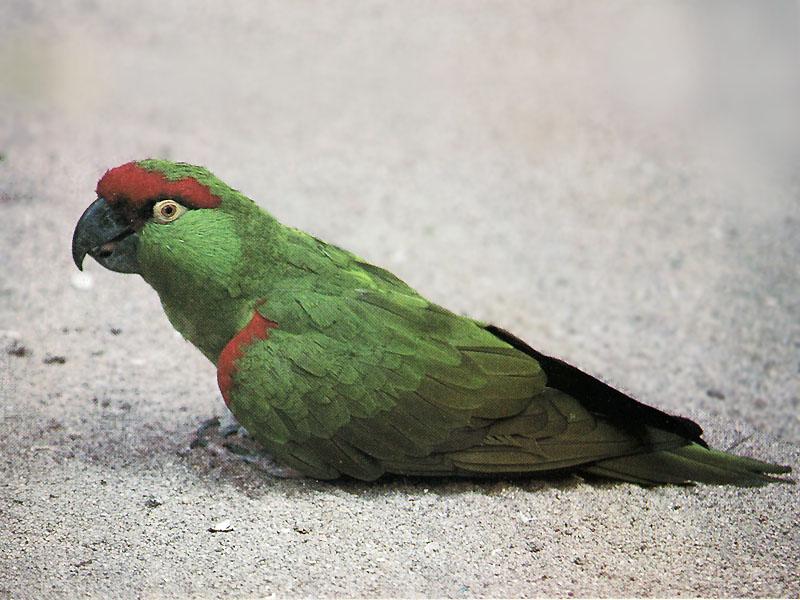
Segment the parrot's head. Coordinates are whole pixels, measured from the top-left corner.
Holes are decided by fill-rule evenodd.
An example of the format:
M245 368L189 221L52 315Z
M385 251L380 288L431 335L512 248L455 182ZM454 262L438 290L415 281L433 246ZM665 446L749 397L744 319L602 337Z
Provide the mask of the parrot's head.
M162 160L150 159L123 164L106 172L97 184L97 198L81 215L73 234L72 255L79 270L87 254L111 271L139 274L155 289L172 324L213 361L233 335L245 325L252 315L252 302L245 289L260 271L270 268L279 252L275 243L280 231L278 222L243 194L233 189L202 167ZM245 257L259 256L262 267L255 267Z
M259 210L252 201L228 186L203 167L161 160L150 159L123 164L106 172L98 182L96 199L79 218L72 240L72 252L75 263L80 269L87 254L109 270L124 273L139 273L158 289L157 281L167 282L188 275L197 276L197 282L228 277L241 257L240 238L237 224L247 220L248 213Z

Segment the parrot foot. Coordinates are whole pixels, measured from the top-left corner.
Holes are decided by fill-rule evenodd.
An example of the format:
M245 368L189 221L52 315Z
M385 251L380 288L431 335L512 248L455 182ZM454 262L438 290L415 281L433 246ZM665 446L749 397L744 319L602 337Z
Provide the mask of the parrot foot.
M231 435L236 434L249 437L249 435L245 428L240 425L231 411L226 408L225 413L221 419L219 419L219 432L223 437L227 437Z
M197 447L207 447L209 440L209 435L213 435L215 430L219 437L225 438L237 434L250 437L248 433L238 422L232 413L226 407L225 414L221 417L215 416L202 422L195 432L195 436L189 446L191 450Z
M214 417L203 421L196 431L194 439L189 443L189 449L205 448L210 453L224 460L232 460L245 462L274 477L283 479L292 478L304 478L303 474L296 470L280 464L258 444L238 422L230 411L226 410L225 414L221 417Z

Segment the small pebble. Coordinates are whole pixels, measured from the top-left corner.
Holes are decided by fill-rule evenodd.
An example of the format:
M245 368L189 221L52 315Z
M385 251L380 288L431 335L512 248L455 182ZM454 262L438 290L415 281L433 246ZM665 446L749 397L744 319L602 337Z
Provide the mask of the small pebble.
M93 288L93 277L89 273L81 271L77 271L72 273L71 278L71 285L75 288L81 290L87 290Z
M18 357L23 357L29 355L30 353L29 349L17 341L15 340L8 346L7 350L7 354Z
M145 498L144 504L146 508L151 509L156 508L162 505L163 503L151 495L146 497Z
M210 532L229 532L234 531L230 520L222 520L212 525L208 530Z

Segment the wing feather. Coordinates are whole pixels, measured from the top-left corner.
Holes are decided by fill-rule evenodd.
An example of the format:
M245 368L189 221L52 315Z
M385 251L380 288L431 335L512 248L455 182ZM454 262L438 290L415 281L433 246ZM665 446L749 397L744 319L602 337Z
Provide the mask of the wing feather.
M242 423L278 455L293 453L296 459L320 472L333 468L338 472L365 479L375 473L373 461L403 460L428 456L437 448L471 445L482 439L489 419L510 417L524 410L544 385L544 375L536 362L467 319L461 318L412 294L361 290L335 296L312 291L293 294L290 302L270 303L261 311L280 324L267 339L247 346L234 374L231 407Z
M647 443L657 450L676 447L683 441L672 434L642 441L590 413L582 404L565 393L545 387L547 380L538 361L469 319L462 318L407 292L360 289L335 295L312 291L294 292L288 301L268 304L264 315L280 324L267 339L252 343L237 364L231 406L239 421L279 457L316 477L345 475L371 480L388 471L412 474L527 472L556 469L633 453Z

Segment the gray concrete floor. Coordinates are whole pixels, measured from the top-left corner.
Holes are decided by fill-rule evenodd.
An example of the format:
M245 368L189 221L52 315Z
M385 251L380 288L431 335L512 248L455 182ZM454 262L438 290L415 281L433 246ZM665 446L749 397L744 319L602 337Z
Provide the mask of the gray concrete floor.
M394 271L438 303L509 328L544 351L562 356L649 403L700 420L711 444L794 466L800 465L800 254L798 4L793 2L333 2L172 3L151 1L58 3L26 0L0 4L0 458L0 595L14 598L176 596L800 596L800 500L797 486L659 488L584 482L569 478L489 483L393 480L370 485L275 479L254 467L187 446L198 423L222 410L212 365L171 330L154 293L140 279L108 273L90 261L80 279L68 251L71 233L103 170L132 159L157 156L204 164L283 220L350 249ZM207 531L223 518L231 522L230 534Z

